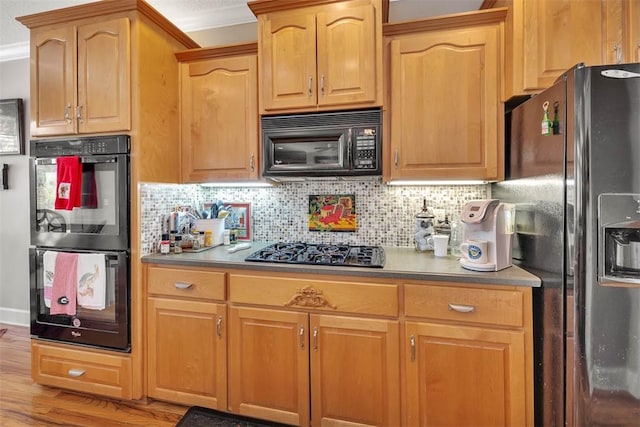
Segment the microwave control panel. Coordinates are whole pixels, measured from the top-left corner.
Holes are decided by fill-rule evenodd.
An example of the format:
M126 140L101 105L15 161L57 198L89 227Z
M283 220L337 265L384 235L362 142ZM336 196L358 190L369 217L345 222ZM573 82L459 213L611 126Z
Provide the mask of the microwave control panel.
M377 140L378 136L376 127L365 127L363 128L353 128L354 143L353 147L354 151L353 160L353 169L378 169L378 158L377 160L378 145Z

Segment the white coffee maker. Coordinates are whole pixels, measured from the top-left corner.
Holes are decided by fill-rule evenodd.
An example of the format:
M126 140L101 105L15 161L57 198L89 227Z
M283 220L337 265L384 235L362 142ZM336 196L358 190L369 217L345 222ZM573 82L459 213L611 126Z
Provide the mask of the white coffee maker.
M467 203L463 208L460 219L465 223L465 240L461 246L461 255L460 264L467 269L477 271L499 271L512 265L512 241L514 230L514 220L515 208L513 204L502 203L497 199L489 199L487 200L474 200Z

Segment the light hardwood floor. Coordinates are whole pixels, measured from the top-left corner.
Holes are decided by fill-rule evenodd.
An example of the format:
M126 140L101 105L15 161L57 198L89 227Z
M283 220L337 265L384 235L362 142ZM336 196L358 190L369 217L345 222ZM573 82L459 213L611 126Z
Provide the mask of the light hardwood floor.
M6 427L37 426L78 426L87 427L132 426L173 427L188 408L154 401L147 403L120 401L43 386L33 383L30 374L30 341L29 328L0 324L0 329L8 329L0 338L0 426Z

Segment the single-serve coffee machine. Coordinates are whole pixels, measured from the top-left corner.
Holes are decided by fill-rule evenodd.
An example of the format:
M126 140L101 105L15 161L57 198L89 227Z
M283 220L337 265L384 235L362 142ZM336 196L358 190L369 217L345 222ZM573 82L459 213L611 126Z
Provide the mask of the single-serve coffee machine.
M497 199L489 199L487 200L474 200L467 203L463 208L460 219L465 223L465 240L460 246L461 254L460 264L466 269L478 271L499 271L512 265L512 239L514 231L514 218L515 208L513 204L502 203Z

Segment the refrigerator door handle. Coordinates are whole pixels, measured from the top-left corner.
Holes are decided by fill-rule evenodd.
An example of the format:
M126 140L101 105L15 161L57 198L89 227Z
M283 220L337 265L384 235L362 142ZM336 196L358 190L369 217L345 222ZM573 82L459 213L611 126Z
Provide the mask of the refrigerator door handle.
M609 276L602 277L598 277L598 281L601 286L607 286L628 287L640 287L640 278L630 278L628 277L620 278Z
M623 70L615 69L608 69L610 70L605 70L601 71L601 75L605 77L611 78L622 79L632 78L636 78L640 77L640 73L631 72Z

